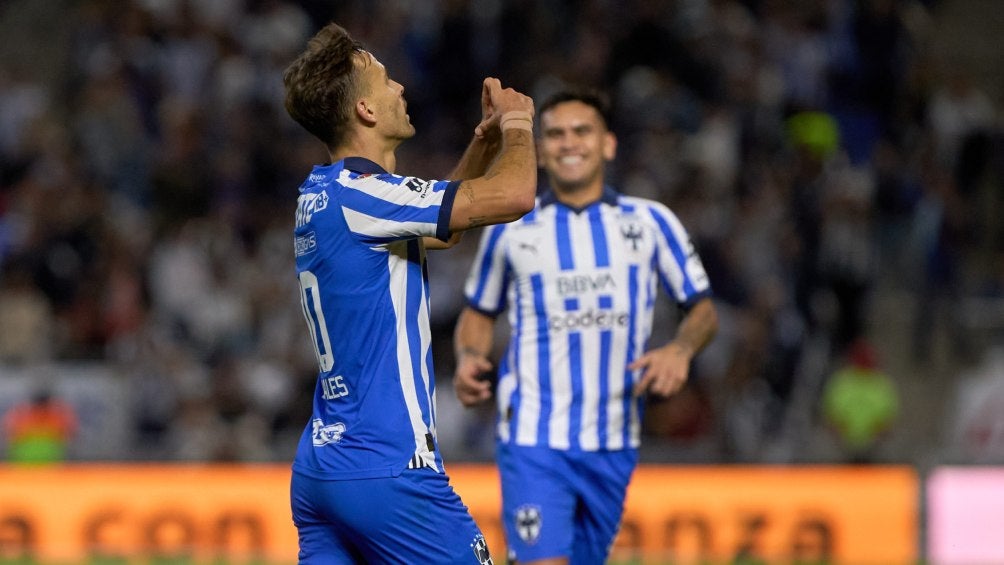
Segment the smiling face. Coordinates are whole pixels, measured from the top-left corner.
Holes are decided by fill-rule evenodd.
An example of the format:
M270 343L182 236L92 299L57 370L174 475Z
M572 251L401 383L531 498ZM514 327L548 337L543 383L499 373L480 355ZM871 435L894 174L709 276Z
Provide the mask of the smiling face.
M374 125L386 138L401 140L408 139L416 133L407 111L407 104L403 96L404 86L390 78L384 65L369 52L363 51L358 57L361 99L365 104L374 121Z
M605 163L615 157L616 139L607 129L602 117L594 107L577 100L570 100L551 107L541 115L541 140L538 147L539 162L549 176L551 186L559 196L563 194L582 193L598 198L603 189Z

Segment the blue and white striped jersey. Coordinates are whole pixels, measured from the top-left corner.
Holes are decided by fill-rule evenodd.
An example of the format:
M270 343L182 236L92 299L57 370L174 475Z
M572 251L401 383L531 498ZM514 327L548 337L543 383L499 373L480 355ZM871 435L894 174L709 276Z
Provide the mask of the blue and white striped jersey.
M493 317L507 309L512 332L506 353L499 364L497 436L500 442L567 450L615 450L639 447L642 405L630 392L641 371L627 371L626 366L645 351L652 327L658 280L676 302L686 307L711 292L705 270L681 222L666 206L654 201L620 195L607 186L601 200L577 211L557 201L552 193L543 194L533 211L515 222L485 228L464 291L470 306Z
M387 173L378 165L363 158L348 158L331 165L316 167L300 187L296 213L295 252L302 307L315 347L320 370L314 394L312 418L301 438L293 466L294 470L323 480L396 476L406 467L431 467L442 473L442 462L435 439L435 392L429 320L429 283L422 236L448 239L450 214L459 182L429 181Z

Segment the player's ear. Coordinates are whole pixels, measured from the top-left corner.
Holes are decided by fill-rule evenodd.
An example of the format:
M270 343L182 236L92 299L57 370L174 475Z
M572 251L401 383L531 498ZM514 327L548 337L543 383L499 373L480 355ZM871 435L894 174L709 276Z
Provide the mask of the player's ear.
M376 116L371 104L364 98L360 98L355 104L354 109L357 116L364 124L372 126L376 121Z
M604 135L602 143L602 152L603 158L607 161L611 161L615 158L617 146L617 140L615 135L608 130Z

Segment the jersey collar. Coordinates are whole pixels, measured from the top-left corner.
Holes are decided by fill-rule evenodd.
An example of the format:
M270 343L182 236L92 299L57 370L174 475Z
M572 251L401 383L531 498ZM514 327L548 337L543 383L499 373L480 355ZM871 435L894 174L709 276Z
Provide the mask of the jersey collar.
M599 199L579 208L566 205L565 206L577 213L586 209L597 202L601 202L616 207L618 195L616 191L609 185L604 185L603 191ZM548 188L540 197L540 208L555 204L563 204L558 200L554 191Z
M378 164L368 159L361 157L347 157L342 160L344 168L352 171L364 174L384 174L388 172Z

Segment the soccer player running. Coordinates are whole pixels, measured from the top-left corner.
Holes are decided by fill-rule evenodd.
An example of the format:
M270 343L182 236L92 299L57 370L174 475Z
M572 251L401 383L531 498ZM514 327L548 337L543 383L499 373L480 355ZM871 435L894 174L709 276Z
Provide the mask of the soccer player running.
M549 189L538 198L534 210L518 221L485 229L464 290L469 305L462 311L455 330L456 355L455 392L465 406L474 406L492 397L492 384L482 377L490 369L495 318L506 309L512 331L506 352L500 362L495 392L498 411L496 456L502 482L503 520L510 560L523 564L604 564L618 530L629 480L637 463L644 395L668 396L682 388L688 376L690 362L717 332L717 318L706 273L683 225L667 207L655 201L621 195L604 183L605 163L615 158L616 138L608 129L607 104L599 92L573 89L556 93L539 106L538 160L549 178ZM686 312L670 342L648 350L657 281Z
M385 66L334 22L321 29L284 73L287 113L328 147L331 163L315 166L299 189L294 237L297 273L303 310L320 367L314 395L312 418L303 432L292 467L291 508L299 539L299 564L401 563L492 564L482 533L449 483L436 439L434 374L430 352L429 283L424 252L429 244L444 247L462 231L483 225L515 220L532 209L536 184L535 144L532 133L533 101L491 77L484 80L481 93L483 120L449 180L424 180L396 173L395 149L414 134L400 84L389 77Z

